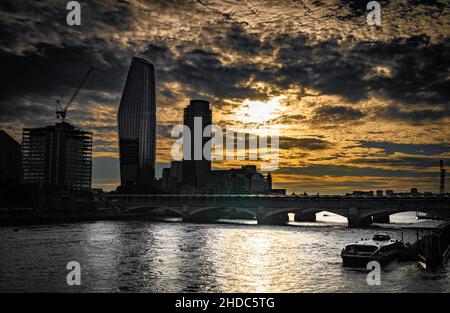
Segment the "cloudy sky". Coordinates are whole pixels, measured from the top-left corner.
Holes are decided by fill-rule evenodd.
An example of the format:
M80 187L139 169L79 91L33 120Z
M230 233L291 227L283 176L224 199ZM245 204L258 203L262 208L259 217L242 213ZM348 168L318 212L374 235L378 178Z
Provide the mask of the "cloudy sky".
M115 188L119 181L116 123L116 113L130 60L133 55L144 57L155 64L157 72L158 170L170 161L170 128L182 122L182 109L192 97L210 100L213 107L213 121L220 125L275 127L281 130L279 169L273 173L275 186L297 192L341 193L356 190L390 189L407 190L412 187L430 191L438 191L438 162L441 158L450 166L450 1L381 1L381 26L368 26L366 20L366 1L360 0L289 0L267 1L251 0L96 1L82 1L81 26L68 26L66 22L66 1L1 0L0 5L0 127L21 141L21 128L44 126L55 122L55 105L57 97L67 101L89 67L94 66L95 70L68 113L69 122L94 132L94 187ZM215 169L239 166L243 162L214 162Z

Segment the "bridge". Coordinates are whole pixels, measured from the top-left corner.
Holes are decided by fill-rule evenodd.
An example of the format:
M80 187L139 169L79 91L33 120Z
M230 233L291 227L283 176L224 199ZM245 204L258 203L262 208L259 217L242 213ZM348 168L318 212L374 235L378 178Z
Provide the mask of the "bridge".
M273 225L282 225L288 222L288 213L295 213L295 221L315 221L316 213L326 211L334 213L347 218L349 227L367 226L373 222L389 222L389 215L402 212L413 211L423 212L430 216L446 219L450 217L450 195L423 197L425 196L393 197L370 197L340 196L256 195L150 195L110 194L106 196L108 205L119 208L123 214L131 214L135 212L151 212L156 209L180 216L186 222L213 222L221 218L227 213L232 212L242 214L256 219L258 224Z

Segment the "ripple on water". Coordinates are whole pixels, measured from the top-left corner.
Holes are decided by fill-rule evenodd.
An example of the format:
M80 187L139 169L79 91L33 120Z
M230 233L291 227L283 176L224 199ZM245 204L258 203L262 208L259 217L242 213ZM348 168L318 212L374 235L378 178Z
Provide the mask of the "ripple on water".
M17 232L7 226L0 229L0 291L44 291L151 292L337 292L450 292L448 266L439 273L429 273L418 269L415 263L392 263L382 270L382 286L368 286L366 282L366 272L343 268L339 253L346 243L372 236L373 230L365 229L348 229L341 226L325 227L236 225L230 224L208 225L173 223L123 222L118 221L24 227ZM66 285L66 266L69 261L79 261L82 267L82 284L77 290ZM394 238L401 239L401 233L396 230L385 230ZM415 239L415 233L404 232L404 240Z

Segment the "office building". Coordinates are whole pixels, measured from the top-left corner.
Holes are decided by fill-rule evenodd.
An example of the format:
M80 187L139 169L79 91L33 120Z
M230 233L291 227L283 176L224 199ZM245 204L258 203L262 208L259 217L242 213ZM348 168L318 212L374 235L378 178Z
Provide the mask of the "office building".
M121 184L124 186L129 184L150 186L154 183L155 171L156 145L156 106L155 83L155 73L154 66L144 59L133 57L131 63L121 99L117 117L118 121Z
M216 170L211 172L211 185L212 193L217 194L268 194L272 192L271 185L271 176L270 174L266 177L256 171L256 165L243 165L240 169Z
M209 193L211 188L210 183L211 161L211 151L206 151L209 155L205 157L203 151L204 145L212 138L209 136L195 136L196 132L203 134L203 129L212 123L212 112L210 109L209 102L202 100L191 100L189 105L184 110L184 125L190 129L190 136L189 140L184 139L183 146L185 147L190 144L190 154L185 152L182 168L183 174L183 180L184 190L201 193ZM201 140L201 146L199 143L197 147L201 147L201 155L196 155L195 144L195 140ZM195 130L195 122L196 120L201 122L199 129Z

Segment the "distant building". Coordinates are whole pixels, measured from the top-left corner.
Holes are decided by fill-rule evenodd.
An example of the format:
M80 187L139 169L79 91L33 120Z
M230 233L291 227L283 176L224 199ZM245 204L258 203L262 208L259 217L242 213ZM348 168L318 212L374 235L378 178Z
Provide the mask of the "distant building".
M117 117L118 121L119 148L120 156L120 166L121 182L122 186L129 185L137 186L138 185L151 186L154 180L155 174L156 142L156 110L155 79L154 66L144 59L133 57L131 63L121 99Z
M235 186L245 186L245 179L238 177L233 177L231 172L228 170L215 170L211 172L210 180L211 178L211 193L216 194L234 194L236 189L239 188Z
M42 128L25 128L23 131L23 137L22 150L23 160L24 182L49 187L61 187L70 190L82 190L91 188L92 154L92 133L81 130L65 122L61 122L54 125Z
M374 196L374 195L373 191L354 191L350 194L348 193L345 195L350 196Z
M445 184L446 170L444 168L443 160L440 160L440 188L439 193L441 194L445 194Z
M195 132L197 131L203 135L203 129L212 124L212 112L210 109L209 102L202 100L191 100L189 105L184 110L184 125L190 129L191 134L190 138L182 137L190 139L190 154L183 159L182 171L184 190L189 191L203 193L209 193L211 190L210 174L211 170L211 155L206 159L203 150L204 146L211 138L206 136L201 136L201 156L195 156ZM201 121L201 129L195 130L195 120ZM186 147L189 143L185 140L182 144Z
M238 169L221 170L211 171L211 183L212 193L217 194L267 194L271 193L270 182L271 178L267 179L261 174L256 171L256 165L246 165Z
M419 193L417 188L411 188L410 194L413 195L418 195Z
M276 195L286 195L286 189L271 189L270 193Z
M0 184L5 183L20 183L22 179L21 149L20 144L4 131L0 129Z
M172 161L170 168L164 168L162 173L161 186L162 190L168 193L172 194L176 194L180 193L183 180L182 177L182 167L183 161Z

